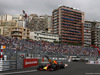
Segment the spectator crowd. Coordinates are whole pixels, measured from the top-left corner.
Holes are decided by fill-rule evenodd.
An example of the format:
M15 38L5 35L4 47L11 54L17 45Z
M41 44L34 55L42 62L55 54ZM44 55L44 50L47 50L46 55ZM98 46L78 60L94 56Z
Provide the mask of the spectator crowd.
M12 51L16 51L17 50L21 52L25 51L28 52L37 52L38 51L43 53L54 54L52 53L58 54L73 55L79 55L94 56L98 56L98 52L96 48L90 47L79 46L64 44L54 43L42 41L27 40L25 40L21 39L23 40L19 40L16 38L12 38L5 36L1 36L0 34L0 45L2 45L2 44L6 46L6 52L8 50Z

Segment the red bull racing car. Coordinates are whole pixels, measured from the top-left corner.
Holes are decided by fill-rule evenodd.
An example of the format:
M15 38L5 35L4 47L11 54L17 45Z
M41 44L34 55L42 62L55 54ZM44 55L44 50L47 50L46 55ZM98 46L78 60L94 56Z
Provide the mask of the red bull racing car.
M38 66L37 70L39 70L39 71L54 71L59 69L62 69L65 68L66 66L68 66L67 64L63 64L62 62L59 63L53 60L52 62L51 61L49 61L49 63L48 64L42 64ZM50 59L49 59L50 60Z
M56 70L65 68L65 64L59 63L61 64L49 64L51 63L44 65L42 64L38 66L37 70L44 71L53 71L51 70L55 71Z

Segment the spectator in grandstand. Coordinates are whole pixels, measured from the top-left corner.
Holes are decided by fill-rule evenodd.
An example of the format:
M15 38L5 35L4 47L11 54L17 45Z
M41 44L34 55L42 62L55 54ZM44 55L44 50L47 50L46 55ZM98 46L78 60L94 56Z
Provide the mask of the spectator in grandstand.
M32 52L30 53L35 52L39 53L37 52L39 52L51 54L53 53L57 54L61 54L76 55L89 55L87 56L91 55L89 56L94 56L98 55L97 50L95 48L89 47L77 46L64 44L62 45L63 44L53 43L43 41L39 41L27 40L19 40L16 38L10 38L6 36L1 36L0 34L0 44L4 43L6 46L6 50L8 50L15 51L16 49L21 52Z

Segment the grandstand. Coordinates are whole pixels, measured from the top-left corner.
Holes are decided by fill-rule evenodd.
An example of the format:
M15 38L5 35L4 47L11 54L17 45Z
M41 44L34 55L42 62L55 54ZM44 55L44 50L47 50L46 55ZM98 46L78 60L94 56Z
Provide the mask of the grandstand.
M96 48L90 47L78 46L65 44L53 43L44 41L40 40L42 41L28 40L23 39L21 40L16 39L18 38L13 38L5 36L1 36L0 34L0 45L4 44L6 47L3 51L3 55L6 55L7 55L7 60L16 61L17 67L18 68L23 68L23 62L24 58L38 58L40 63L42 59L42 58L44 55L48 55L50 58L50 59L58 61L62 61L64 62L68 61L69 57L72 56L78 56L81 60L82 58L82 60L86 58L87 60L87 58L98 57L98 52ZM3 56L3 60L4 60L4 56ZM45 61L47 61L46 58Z
M4 43L3 44L6 46L6 50L5 48L4 53L8 55L9 53L13 54L17 52L16 51L20 52L20 54L24 54L25 56L26 57L29 53L30 55L30 53L34 55L39 54L56 55L76 55L80 56L78 55L91 56L98 56L98 52L97 52L96 48L89 47L79 46L70 45L64 44L53 43L49 42L41 41L25 40L21 39L23 40L19 40L16 38L10 38L6 36L1 36L0 34L0 44Z

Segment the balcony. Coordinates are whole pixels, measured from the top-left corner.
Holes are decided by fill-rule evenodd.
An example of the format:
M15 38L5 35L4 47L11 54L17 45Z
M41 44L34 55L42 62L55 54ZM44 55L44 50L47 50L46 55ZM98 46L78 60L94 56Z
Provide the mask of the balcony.
M81 29L81 28L70 26L64 25L60 25L63 27L68 27L77 29Z
M64 35L65 36L74 37L78 37L79 38L80 37L81 39L82 36L73 35L65 34L60 34L63 36Z
M61 37L66 40L66 39L70 40L69 39L77 41L81 41L82 39L73 38L65 37Z
M73 23L81 25L79 24L84 24L81 22L79 22L67 20L63 19L62 21Z
M18 31L22 32L22 30L20 29L13 29L10 31Z
M78 21L81 22L82 20L77 19L73 17L73 18L72 17L63 15L62 17L68 18L76 20L74 21Z
M81 33L77 33L66 31L61 31L61 33L65 33L74 34L78 34L79 35L80 34L81 36Z
M61 28L63 30L70 30L75 31L81 33L79 32L83 32L78 30L73 29Z
M63 13L65 13L73 15L80 17L83 15L75 13L62 10Z
M66 24L64 25L71 25L76 27L80 27L81 25L72 24L72 23L60 22L63 23L62 25Z
M66 42L73 43L79 43L81 42L74 41L62 40L62 42Z
M10 34L13 36L22 36L22 34L14 33L15 34Z

